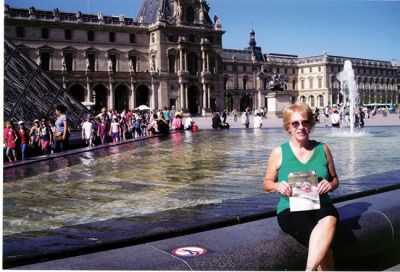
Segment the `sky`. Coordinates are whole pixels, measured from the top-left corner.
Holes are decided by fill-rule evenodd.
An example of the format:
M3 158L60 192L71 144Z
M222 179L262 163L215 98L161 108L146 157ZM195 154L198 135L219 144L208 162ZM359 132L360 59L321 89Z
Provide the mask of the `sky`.
M395 58L400 64L400 0L207 0L211 9L209 13L212 19L216 13L221 19L223 30L227 32L223 36L223 47L227 49L243 49L248 47L250 29L255 29L257 45L261 47L264 53L277 53L297 55L301 57L307 57L320 55L325 51L331 55L390 61ZM28 8L33 6L37 9L52 10L57 7L61 11L89 13L94 14L101 12L105 15L120 15L135 18L142 0L4 0L12 7Z

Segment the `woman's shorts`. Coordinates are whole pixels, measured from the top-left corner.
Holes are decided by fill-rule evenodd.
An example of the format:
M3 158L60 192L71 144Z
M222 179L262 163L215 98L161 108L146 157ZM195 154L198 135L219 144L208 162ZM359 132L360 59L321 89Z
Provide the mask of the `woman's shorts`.
M319 220L320 220L328 216L333 216L339 219L338 213L336 209L332 204L324 205L324 206L317 210L296 212L292 212L288 209L281 212L277 215L278 222L282 230L292 236L302 244L308 247L309 239L312 231L317 224Z
M118 132L116 133L112 133L112 139L118 139L119 137L119 133Z

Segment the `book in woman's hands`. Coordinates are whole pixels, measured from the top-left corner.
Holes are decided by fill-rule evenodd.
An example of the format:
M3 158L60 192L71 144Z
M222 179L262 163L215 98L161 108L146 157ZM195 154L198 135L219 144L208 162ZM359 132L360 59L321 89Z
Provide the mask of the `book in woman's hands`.
M315 171L308 171L304 172L293 172L289 173L288 179L288 183L291 187L292 191L292 195L289 199L290 208L290 212L299 211L315 210L320 208L320 201L319 194L317 188L318 184L318 180Z

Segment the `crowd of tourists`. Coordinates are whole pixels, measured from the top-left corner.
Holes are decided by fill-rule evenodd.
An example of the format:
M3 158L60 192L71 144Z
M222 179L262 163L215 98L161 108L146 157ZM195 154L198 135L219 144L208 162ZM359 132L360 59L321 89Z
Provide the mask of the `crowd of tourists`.
M152 112L148 111L124 110L121 112L110 110L104 107L98 115L88 115L85 122L81 123L81 138L84 145L91 146L113 142L125 141L124 140L157 134L167 133L172 130L188 130L197 131L198 127L191 116L185 118L185 122L183 122L183 112L176 110L173 106L170 111L166 108ZM69 122L67 114L67 107L60 105L55 108L57 119L53 120L46 117L36 119L30 124L26 124L22 121L17 122L17 129L12 121L4 121L3 138L3 146L5 151L6 159L11 162L19 160L24 160L29 157L51 154L68 150L71 132L69 126Z

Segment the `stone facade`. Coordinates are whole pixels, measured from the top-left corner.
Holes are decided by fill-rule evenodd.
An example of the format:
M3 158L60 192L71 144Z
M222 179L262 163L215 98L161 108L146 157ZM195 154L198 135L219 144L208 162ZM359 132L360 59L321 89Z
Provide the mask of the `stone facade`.
M261 48L256 46L255 32L251 30L249 47L243 50L223 49L222 40L223 32L221 22L217 16L210 20L208 3L203 0L143 0L136 19L119 16L106 16L100 13L95 15L69 12L37 10L32 7L28 9L18 9L5 6L5 37L12 41L54 79L77 99L97 111L106 106L111 109L121 110L125 108L133 109L144 103L154 109L174 106L187 112L205 115L213 111L221 111L225 108L243 110L248 107L254 109L268 107L271 115L278 115L284 106L295 101L304 101L312 107L321 107L341 102L336 76L343 67L344 60L351 59L355 71L362 103L399 103L399 68L395 62L350 58L324 54L314 57L300 58L296 55L264 54ZM274 74L285 74L287 85L282 92L270 91L270 84Z

